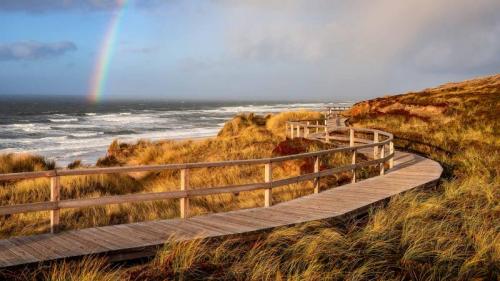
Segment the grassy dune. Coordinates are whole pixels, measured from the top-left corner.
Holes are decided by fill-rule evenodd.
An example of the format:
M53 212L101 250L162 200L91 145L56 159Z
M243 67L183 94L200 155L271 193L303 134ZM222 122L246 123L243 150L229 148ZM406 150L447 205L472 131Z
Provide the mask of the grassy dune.
M319 142L300 139L286 140L284 134L284 125L286 120L320 118L321 114L314 112L295 112L264 116L251 114L237 116L226 124L216 137L208 139L191 141L168 141L151 142L143 140L133 144L113 142L110 146L107 155L97 162L97 166L114 166L216 161L240 159L252 159L325 149L333 146ZM180 178L179 171L154 172L66 177L61 178L61 199L69 199L147 192L155 192L179 190ZM162 200L158 201L77 209L61 210L62 229L74 229L164 218L179 217L179 200ZM264 170L263 166L234 166L222 168L193 169L190 173L190 188L203 188L257 182L262 182L264 178ZM190 211L193 215L262 206L264 202L263 191L235 193L200 197L192 199ZM50 196L48 178L28 180L0 182L0 205L8 205L32 202L48 201ZM49 232L49 212L37 212L0 217L0 238ZM53 169L55 164L38 156L23 154L9 154L0 156L0 168L3 173ZM312 171L313 167L312 160L296 160L277 165L273 170L273 177L278 179ZM273 194L273 201L278 202L288 200L311 193L313 189L311 182L279 188ZM350 180L350 175L346 173L330 177L324 183L324 187L336 185ZM325 160L325 167L350 162L347 155L338 154ZM69 165L73 169L81 166L78 161Z
M393 198L387 207L372 211L367 220L356 220L342 224L318 222L280 229L251 241L234 238L219 244L205 244L199 241L186 244L171 245L151 263L122 271L123 277L133 280L147 277L151 280L176 279L183 277L187 279L268 280L497 280L500 273L500 207L499 150L500 75L475 80L449 84L419 92L381 98L357 104L349 113L351 122L354 126L378 128L395 133L398 148L416 152L441 162L445 168L445 177L436 189L412 192Z
M500 75L450 84L418 92L381 98L356 104L349 114L353 126L378 128L395 133L397 148L416 152L438 161L445 167L445 177L436 189L421 190L394 197L386 207L372 210L368 217L342 222L313 222L294 227L283 228L252 237L236 237L219 241L197 241L169 244L151 261L140 265L112 268L103 260L87 260L80 262L58 263L51 267L17 272L15 276L54 280L78 280L91 278L95 280L249 280L497 280L500 273L500 207L499 150ZM200 146L198 152L201 156L207 147L224 148L228 156L237 158L267 156L283 136L278 136L282 122L267 118L247 116L228 123L217 139L189 144L190 149L184 152L183 145L167 142L134 147L137 151L123 147L118 149L113 163L120 165L134 163L141 164L167 161L181 156L190 161L197 155L192 149ZM175 175L136 175L129 180L140 181L145 190L151 190L157 176L175 180ZM287 167L279 173L289 172L288 168L300 169L303 163ZM251 122L259 125L241 126L255 118L259 118ZM261 204L262 198L254 199L254 205ZM253 175L259 175L260 171L248 171ZM229 204L234 204L235 198L231 198ZM240 148L247 152L239 155ZM216 211L226 208L219 206Z

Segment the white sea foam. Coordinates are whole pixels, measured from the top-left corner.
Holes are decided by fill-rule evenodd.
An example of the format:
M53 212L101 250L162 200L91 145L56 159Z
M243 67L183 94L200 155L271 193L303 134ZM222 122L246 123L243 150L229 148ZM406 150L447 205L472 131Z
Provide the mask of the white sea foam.
M140 139L158 140L165 139L176 139L215 136L227 121L239 112L255 112L260 114L302 109L316 109L326 106L322 103L295 103L293 104L284 104L221 106L205 105L201 108L184 110L176 109L163 110L159 109L149 109L145 110L132 108L116 113L106 112L102 113L88 112L81 115L44 113L36 117L36 122L28 117L20 119L12 124L0 125L0 132L5 132L15 137L9 138L0 138L0 153L16 152L25 151L40 154L57 161L58 165L64 165L77 159L81 159L84 163L94 164L97 158L104 155L110 143L115 139L125 142L133 143Z
M96 128L99 126L97 125L81 123L77 123L79 124L59 124L50 126L49 129L83 129Z
M20 132L33 133L47 131L51 129L51 127L47 125L41 124L25 123L27 124L14 124L0 125L0 129L3 131Z
M150 122L159 121L162 119L150 114L142 114L132 115L110 114L106 114L104 115L98 115L91 117L93 118L88 118L88 120L93 121L103 122L122 123L126 124L139 123L145 123Z
M62 142L68 139L68 137L66 136L55 136L53 137L46 137L40 138L36 141L54 142Z
M77 122L78 120L78 118L68 118L64 119L49 119L49 121L57 123L60 122Z
M103 132L86 132L88 133L82 132L84 133L74 133L70 134L71 136L79 138L83 138L95 136L102 135L105 133Z

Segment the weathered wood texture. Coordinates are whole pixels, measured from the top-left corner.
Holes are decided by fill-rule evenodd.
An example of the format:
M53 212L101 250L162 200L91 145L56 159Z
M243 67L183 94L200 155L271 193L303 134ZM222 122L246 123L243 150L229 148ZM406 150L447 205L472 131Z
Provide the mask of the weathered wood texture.
M180 199L181 218L187 217L189 212L189 198L199 196L265 189L266 206L271 204L271 188L325 176L351 169L354 174L356 169L371 165L380 165L382 175L384 163L392 159L394 154L391 154L358 164L354 155L351 165L334 168L312 174L302 175L272 182L272 177L260 183L209 188L199 188L195 190L189 190L189 169L243 165L257 165L264 164L269 168L274 163L344 152L351 152L355 154L357 150L372 147L376 150L378 146L392 145L393 135L379 130L360 128L347 128L343 126L338 127L335 121L324 120L325 125L320 125L324 131L309 134L310 120L298 121L288 122L291 128L296 128L298 137L301 130L308 133L308 138L328 142L332 140L349 142L350 146L272 158L199 163L171 164L162 165L98 168L66 170L58 169L50 171L7 174L0 174L0 180L13 180L43 177L51 177L51 202L28 203L4 206L0 206L0 215L5 215L38 211L50 211L51 227L51 232L56 232L59 227L59 210L66 208L76 208L147 201L162 199ZM68 176L148 171L172 170L180 169L180 191L105 196L96 198L72 199L60 200L59 195L60 190L59 177ZM355 132L360 133L371 134L375 135L374 141L363 138L355 137ZM331 134L342 134L349 133L349 137L345 137ZM378 135L384 136L385 140L379 140ZM291 137L295 136L292 130Z
M396 152L393 168L384 175L349 184L264 208L247 209L215 214L211 214L183 219L162 220L69 231L53 234L46 234L0 240L0 267L6 267L90 255L107 255L112 260L126 259L133 252L133 257L148 256L168 241L183 241L198 238L209 238L271 229L276 227L293 225L311 221L335 218L366 212L368 208L397 194L419 187L435 184L441 175L442 167L436 162L410 153Z
M366 212L368 208L397 194L411 189L436 183L442 172L441 166L436 162L410 153L394 152L391 134L377 130L339 127L340 122L325 121L325 126L316 121L307 120L287 123L291 137L300 136L301 129L307 137L324 141L337 140L348 142L349 146L341 148L266 159L242 160L208 163L173 164L153 166L74 170L56 170L43 172L0 175L0 180L42 177L51 177L51 201L0 207L0 214L19 213L31 211L51 210L51 234L46 234L0 240L0 268L91 255L106 255L112 260L120 260L153 255L158 248L169 241L183 241L198 238L209 238L271 229L276 227L293 225L309 221L338 218L348 215ZM83 199L59 200L60 189L59 177L69 175L161 170L166 169L180 169L180 191L135 194ZM177 197L180 201L181 218L92 228L56 233L59 225L59 209L164 199ZM204 189L189 189L189 169L204 167L219 167L244 164L264 164L264 182L260 183ZM264 208L248 209L193 217L189 217L189 198L195 196L256 190L264 190ZM355 176L350 184L320 192L319 187L319 178L341 172L350 171L355 175L356 169L377 164L380 168L380 176L357 182ZM272 180L272 163L297 159L314 156L314 172L286 179ZM272 188L307 180L313 180L314 190L312 194L298 199L273 205L272 198ZM320 171L320 156L338 152L352 152L352 164ZM362 153L369 156L373 155L375 159L356 163L356 153ZM357 137L355 133L372 134L373 140ZM391 169L385 171L384 165L387 161ZM330 135L341 132L347 136ZM389 148L386 156L385 147Z

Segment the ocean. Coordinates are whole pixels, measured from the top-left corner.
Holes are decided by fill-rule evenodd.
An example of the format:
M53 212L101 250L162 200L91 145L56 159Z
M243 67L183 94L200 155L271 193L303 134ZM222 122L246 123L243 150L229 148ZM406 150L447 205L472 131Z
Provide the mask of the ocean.
M27 152L44 156L62 167L75 160L80 160L86 164L94 164L98 158L104 156L110 143L115 139L125 142L134 142L140 139L158 140L163 139L178 139L215 136L225 123L238 113L251 112L262 114L301 109L320 109L325 107L327 103L231 102L145 102L117 101L98 104L90 104L85 101L79 100L48 98L25 99L13 98L1 98L0 103L0 153Z

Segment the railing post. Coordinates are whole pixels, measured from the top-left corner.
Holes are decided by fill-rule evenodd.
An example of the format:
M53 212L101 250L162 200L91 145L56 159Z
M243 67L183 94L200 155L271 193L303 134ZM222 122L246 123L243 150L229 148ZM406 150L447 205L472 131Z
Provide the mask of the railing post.
M352 128L350 128L349 133L349 145L350 147L354 147L355 144L354 139L354 129ZM354 166L356 163L356 149L354 149L352 153L352 160L351 162ZM355 183L356 181L356 170L355 166L352 170L352 183Z
M354 129L350 128L349 131L349 142L350 140L349 144L351 147L354 146Z
M60 178L59 176L55 176L50 178L50 198L51 202L59 202L60 198ZM51 233L55 233L59 231L60 215L60 211L58 207L57 209L53 210L50 211L50 227Z
M320 189L320 178L318 175L314 180L313 184L314 186L314 193L319 193ZM314 173L318 173L320 170L320 160L319 156L316 156L315 158L314 169Z
M328 143L329 143L329 135L328 128L326 124L326 119L325 121L324 129L325 135L325 142Z
M316 133L319 133L319 120L316 120Z
M294 124L292 123L290 123L290 135L291 139L294 139Z
M288 122L286 122L285 125L285 137L287 137L288 131Z
M268 163L266 164L265 165L265 182L267 183L271 183L272 181L272 163ZM267 188L264 190L265 202L265 207L270 207L272 204L272 188Z
M394 145L393 141L390 141L389 146L389 152L390 154L394 154ZM392 169L394 166L394 155L390 158L389 163L389 169Z
M380 163L380 175L384 175L385 173L385 161L384 161ZM384 158L385 156L385 145L383 145L381 146L380 155L380 159Z
M376 159L378 159L378 153L379 155L378 149L379 151L379 146L377 145L375 145L373 149L374 150L374 154L373 158ZM374 135L374 144L378 143L379 141L379 136L378 132L375 132Z
M355 183L356 181L356 169L357 168L353 167L352 172L352 181L350 182ZM352 153L352 162L351 162L354 166L356 163L356 149L354 149Z
M309 129L310 123L308 120L306 123L306 126L304 130L304 137L307 138L309 134Z
M180 217L183 218L187 218L189 215L189 198L185 197L184 198L180 198ZM189 170L187 169L181 169L181 177L180 181L181 185L181 191L183 191L188 190L189 186Z

